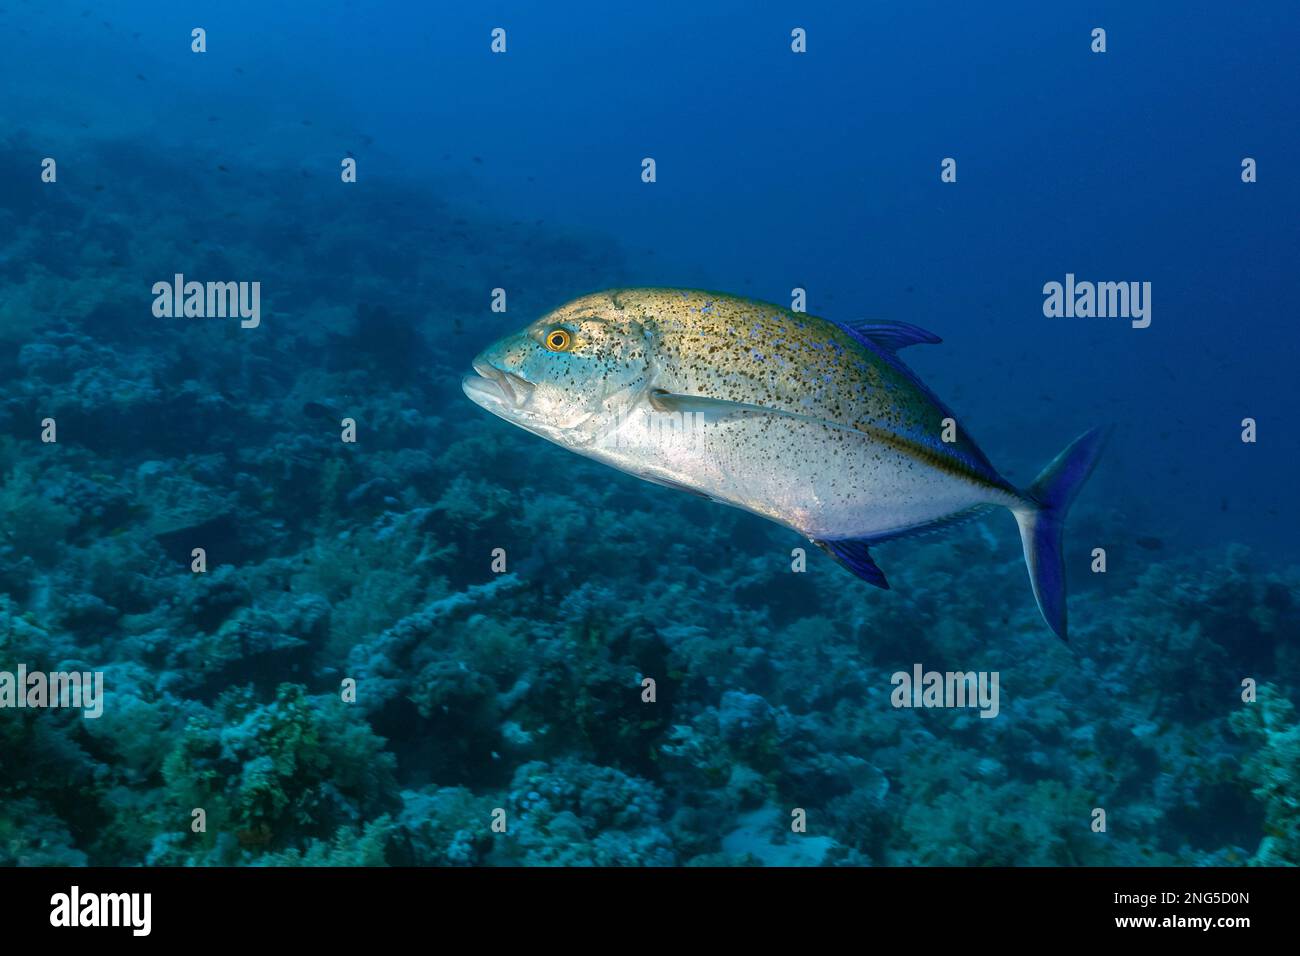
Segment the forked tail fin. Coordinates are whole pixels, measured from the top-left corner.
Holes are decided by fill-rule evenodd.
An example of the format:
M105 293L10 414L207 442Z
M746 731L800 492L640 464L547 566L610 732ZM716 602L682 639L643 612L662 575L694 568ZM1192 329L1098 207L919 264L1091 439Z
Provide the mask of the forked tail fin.
M1025 560L1036 600L1044 620L1061 640L1067 640L1066 582L1062 551L1063 530L1066 514L1081 487L1093 471L1110 436L1111 428L1107 426L1088 431L1076 439L1045 468L1026 492L1024 505L1012 509L1020 530Z

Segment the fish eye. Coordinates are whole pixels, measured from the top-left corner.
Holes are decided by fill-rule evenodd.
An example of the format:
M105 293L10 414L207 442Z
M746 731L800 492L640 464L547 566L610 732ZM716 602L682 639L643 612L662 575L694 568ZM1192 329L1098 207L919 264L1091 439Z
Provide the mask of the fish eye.
M544 340L544 345L548 350L556 352L562 352L567 351L571 348L573 340L572 335L568 330L562 328L558 328L550 331L546 336Z

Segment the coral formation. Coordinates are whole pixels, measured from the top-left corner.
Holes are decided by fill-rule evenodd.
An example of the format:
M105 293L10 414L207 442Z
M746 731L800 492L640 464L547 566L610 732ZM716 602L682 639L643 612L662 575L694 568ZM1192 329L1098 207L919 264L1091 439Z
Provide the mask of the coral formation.
M814 551L801 574L790 567L798 540L751 517L600 469L477 412L457 391L475 344L518 324L514 317L485 317L481 291L500 280L500 263L535 263L511 308L526 311L634 278L614 247L543 224L513 224L377 182L364 243L338 200L294 205L258 179L186 182L187 198L121 229L109 204L8 202L0 222L0 288L0 670L77 668L105 673L104 715L0 709L0 864L713 865L1300 863L1300 749L1291 697L1300 685L1300 571L1239 547L1158 554L1134 574L1087 575L1087 541L1124 541L1123 521L1083 499L1072 522L1075 605L1070 648L1046 635L1024 585L1019 547L1007 527L975 525L879 549L894 590L865 589ZM149 320L144 278L173 274L176 236L201 236L182 256L186 274L234 275L249 262L278 301L256 333L209 320ZM890 675L919 663L942 670L1000 672L1002 701L996 720L967 709L896 709ZM159 172L111 143L90 157L128 198ZM193 222L185 209L239 208L244 224ZM427 257L395 240L416 220L432 233ZM39 422L57 420L58 442L40 442ZM1258 702L1239 697L1244 677L1262 685ZM416 314L411 302L436 303L436 323ZM0 155L37 154L15 136ZM340 441L343 418L357 423L357 442Z

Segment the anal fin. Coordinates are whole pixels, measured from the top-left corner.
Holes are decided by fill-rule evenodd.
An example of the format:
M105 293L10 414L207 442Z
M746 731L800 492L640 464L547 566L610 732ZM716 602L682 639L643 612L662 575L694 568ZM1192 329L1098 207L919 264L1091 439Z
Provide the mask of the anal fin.
M814 540L814 543L831 555L836 561L862 579L879 588L888 590L890 587L883 573L876 565L870 555L867 542L859 539L843 539L839 540Z

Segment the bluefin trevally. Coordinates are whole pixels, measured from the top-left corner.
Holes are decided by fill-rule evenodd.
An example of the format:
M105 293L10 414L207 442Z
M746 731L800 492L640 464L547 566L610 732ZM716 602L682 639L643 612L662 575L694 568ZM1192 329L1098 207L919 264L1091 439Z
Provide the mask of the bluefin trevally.
M790 528L817 544L853 573L881 589L890 587L868 550L873 544L934 529L994 506L1008 507L1018 524L1033 591L1044 620L1062 640L1068 635L1062 535L1066 512L1101 455L1109 430L1091 429L1071 443L1023 490L1004 480L953 414L897 356L904 346L941 341L927 331L902 322L837 323L755 300L694 290L640 288L611 290L578 298L490 346L477 357L461 385L468 397L491 413L554 443L642 478L750 511Z

